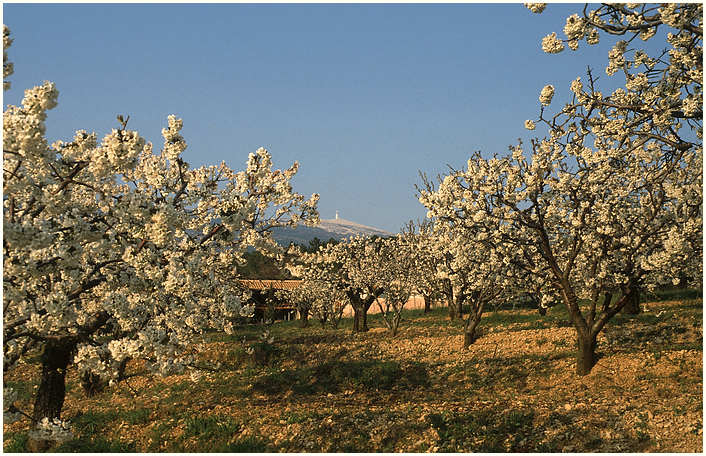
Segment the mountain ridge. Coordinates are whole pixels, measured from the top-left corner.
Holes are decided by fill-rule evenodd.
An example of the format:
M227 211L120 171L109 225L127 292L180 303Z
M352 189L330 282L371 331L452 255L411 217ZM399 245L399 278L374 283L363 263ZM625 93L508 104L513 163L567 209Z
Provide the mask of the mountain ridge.
M357 236L372 236L387 237L394 236L394 234L383 230L367 226L354 222L338 218L334 219L324 219L315 227L308 227L303 224L294 229L276 228L272 230L273 238L281 245L287 245L292 242L296 244L307 244L315 238L326 241L332 238L340 241L346 238Z

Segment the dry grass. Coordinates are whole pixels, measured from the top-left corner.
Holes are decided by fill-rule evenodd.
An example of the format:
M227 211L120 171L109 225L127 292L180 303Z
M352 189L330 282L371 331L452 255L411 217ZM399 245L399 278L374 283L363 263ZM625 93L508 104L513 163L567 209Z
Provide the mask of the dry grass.
M243 336L254 342L261 328L247 327L235 339L216 334L203 357L223 362L222 370L205 375L198 384L181 375L158 380L144 375L139 362L130 366L131 372L138 375L92 398L83 397L73 370L69 375L69 390L63 416L75 423L76 439L56 449L61 451L292 452L424 452L428 451L463 452L541 451L546 452L702 452L703 392L702 305L700 300L651 303L649 312L635 319L620 318L599 337L599 362L588 376L578 378L574 373L574 335L559 308L552 308L544 319L531 310L491 313L481 324L482 337L467 351L460 350L463 336L459 323L450 323L440 308L427 317L410 313L393 339L378 320L371 319L369 333L352 335L347 329L296 328L297 322L278 323L270 327L276 341L261 348L268 358L266 365L244 354ZM4 377L19 390L28 409L38 367L26 363ZM4 426L4 451L22 451L27 421Z

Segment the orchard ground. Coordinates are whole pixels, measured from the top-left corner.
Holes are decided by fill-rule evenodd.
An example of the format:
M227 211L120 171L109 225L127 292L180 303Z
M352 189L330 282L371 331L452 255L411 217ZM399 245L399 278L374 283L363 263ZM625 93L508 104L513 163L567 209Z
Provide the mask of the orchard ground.
M352 321L344 318L338 331L321 327L313 320L310 328L300 329L297 321L242 327L235 336L213 333L203 358L223 363L219 370L204 374L196 384L186 375L159 378L149 377L139 361L128 365L129 379L86 399L73 367L68 376L68 393L62 417L74 423L75 439L57 446L53 451L110 452L504 452L703 452L703 309L701 290L646 303L648 311L636 317L616 316L599 337L599 359L591 374L578 378L574 372L575 349L574 333L563 305L552 306L543 318L533 309L488 311L481 322L479 339L467 351L461 350L463 335L461 322L449 322L446 308L436 308L426 317L421 310L407 310L397 337L391 338L378 314L369 316L369 333L351 334ZM7 385L19 390L22 408L31 409L32 394L37 386L37 366L29 362L4 375ZM4 427L4 452L27 452L27 419ZM266 328L275 339L271 344L258 338Z

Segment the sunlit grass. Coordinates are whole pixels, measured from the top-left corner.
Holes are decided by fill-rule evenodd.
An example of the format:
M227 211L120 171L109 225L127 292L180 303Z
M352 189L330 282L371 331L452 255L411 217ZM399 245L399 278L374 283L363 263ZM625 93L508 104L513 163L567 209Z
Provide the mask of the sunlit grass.
M412 448L416 451L549 452L562 450L563 442L540 440L541 430L561 424L567 433L576 431L568 413L556 412L550 418L542 417L532 408L515 406L498 398L498 392L519 399L544 398L543 383L568 372L575 355L575 340L553 337L543 329L571 332L565 306L558 303L541 316L536 309L487 311L480 325L481 336L470 352L462 351L456 346L436 346L431 341L459 340L464 321L450 321L446 308L437 308L425 315L422 309L406 310L399 335L392 339L379 315L369 315L370 333L352 334L352 318L344 318L338 330L320 326L314 319L308 328L300 328L298 321L243 325L232 335L208 333L213 346L201 355L223 364L219 370L208 373L196 384L187 375L154 380L137 364L131 372L136 376L91 398L84 398L76 376L70 373L67 386L74 405L63 417L74 423L75 439L55 447L54 452L231 452L324 451L391 452L410 447L412 435L425 441ZM609 325L616 343L599 345L598 351L605 354L644 354L649 361L668 363L672 370L664 374L648 368L634 379L636 393L649 384L658 399L690 398L680 401L679 416L694 412L703 378L692 358L666 362L672 352L702 350L701 340L686 336L700 332L703 311L701 298L673 302L672 298L653 302L655 309L637 316L617 316ZM260 422L269 422L273 432L301 426L298 440L270 440L258 431ZM27 452L26 431L4 433L4 452ZM496 347L507 334L523 347L542 347L542 352L511 355ZM18 381L9 377L7 385L19 391L19 402L30 405L37 381ZM612 367L608 364L587 379L610 387ZM652 440L632 436L631 450L654 450ZM589 437L585 448L601 449L606 440L598 432ZM440 354L417 359L395 354L412 349ZM274 338L271 342L259 338L266 330ZM533 337L522 336L524 330L532 330ZM646 344L657 336L664 342ZM496 341L485 345L485 338Z

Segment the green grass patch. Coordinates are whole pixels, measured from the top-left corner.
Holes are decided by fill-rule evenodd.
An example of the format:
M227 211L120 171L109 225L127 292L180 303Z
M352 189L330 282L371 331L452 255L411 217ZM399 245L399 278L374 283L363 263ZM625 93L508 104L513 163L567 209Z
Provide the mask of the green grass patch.
M683 301L685 305L687 300L698 300L703 298L703 289L673 289L675 290L660 291L656 293L652 293L648 294L648 302L661 301Z
M138 452L134 443L125 443L115 440L111 440L101 437L88 438L84 437L79 437L63 443L53 451L60 453L134 453Z
M251 436L236 442L230 443L217 450L208 450L213 452L230 453L263 453L268 452L268 446L264 441L253 436Z
M334 360L312 366L293 369L275 370L253 381L252 386L252 391L266 394L281 394L285 391L300 395L307 395L325 393L338 393L348 390L365 390L369 391L384 390L395 388L405 388L409 389L420 388L429 386L429 376L427 368L423 363L411 363L404 366L395 361L369 360L340 361Z
M484 313L480 324L481 330L483 326L499 326L522 325L522 328L515 328L515 330L534 329L543 329L555 326L559 322L565 320L561 316L548 312L543 316L533 313L529 314L509 311L499 311L495 312Z
M122 421L143 419L145 412L131 411L127 412L115 410L107 412L95 412L91 411L77 415L70 420L73 428L74 436L72 440L62 443L53 448L52 452L65 453L133 453L138 451L134 442L123 442L118 439L112 439L106 436L109 430ZM5 447L6 452L29 452L29 442L26 432L11 439L11 444Z
M18 433L4 433L3 440L3 452L8 453L25 453L29 452L29 438L27 432L20 432Z
M315 411L305 411L303 412L293 412L286 416L286 420L287 424L298 424L305 423L311 420L312 421L319 420L328 415L326 413Z
M509 410L503 411L496 407L456 413L445 412L433 414L428 417L432 426L437 430L439 437L437 444L440 452L457 452L461 451L482 452L523 452L532 451L535 446L529 437L532 433L533 428L534 412L530 410Z
M122 414L124 419L128 424L133 425L138 425L148 423L150 422L151 411L147 409L134 409L132 410L125 410Z
M208 416L206 417L195 417L187 419L186 424L185 436L191 436L195 437L200 441L210 441L224 438L228 439L239 432L242 426L228 417L214 416Z
M176 447L173 440L170 435L170 431L173 427L173 423L163 421L159 423L149 431L149 438L151 442L148 446L148 452L168 451L169 450ZM172 447L166 449L166 445L161 445L162 442L172 442Z
M75 434L84 437L90 438L96 436L101 436L103 432L121 421L120 417L121 413L120 411L116 410L105 412L97 412L88 410L90 411L76 415L71 421Z
M34 399L35 389L39 382L38 380L32 379L31 381L25 382L18 382L8 381L4 383L4 388L12 388L17 394L17 400L24 403L28 402L32 402Z

